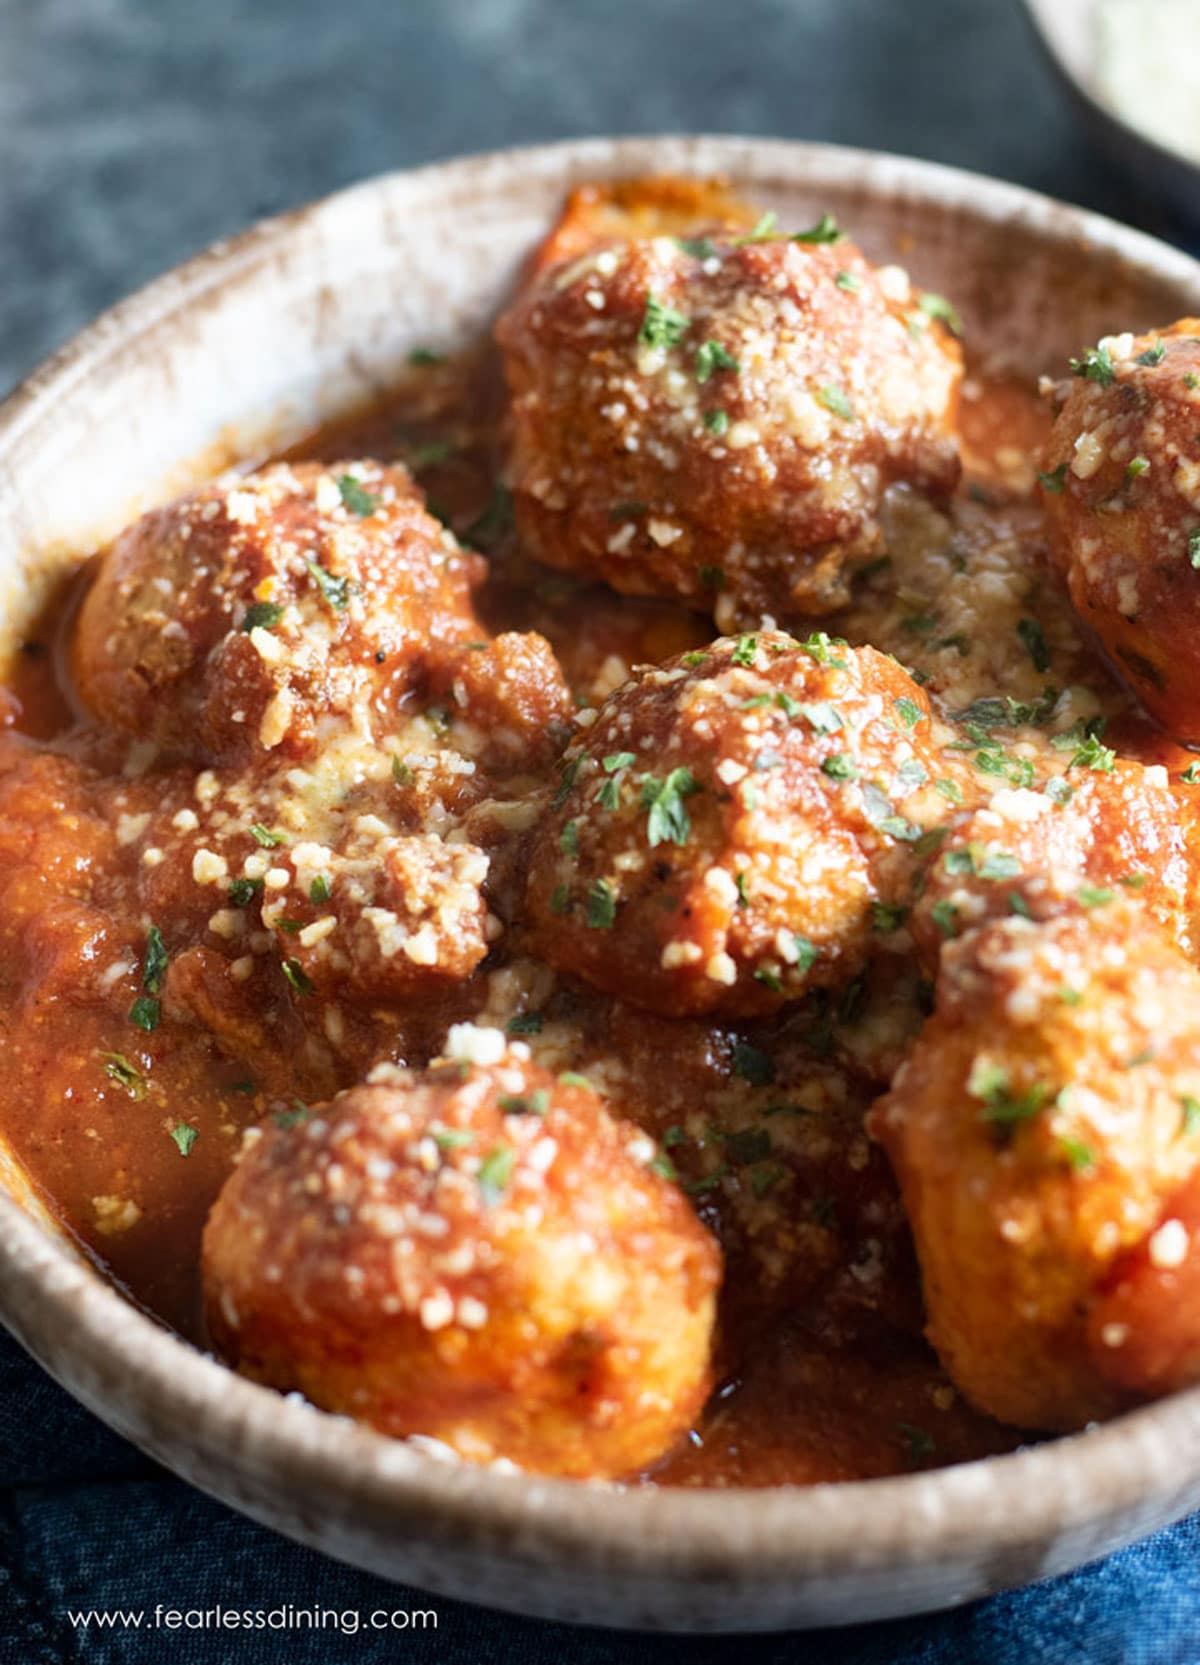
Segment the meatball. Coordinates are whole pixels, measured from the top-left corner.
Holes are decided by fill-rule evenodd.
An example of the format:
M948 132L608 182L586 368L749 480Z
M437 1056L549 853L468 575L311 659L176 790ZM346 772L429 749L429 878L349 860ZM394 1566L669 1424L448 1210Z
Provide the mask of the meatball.
M192 756L237 764L269 752L291 760L313 755L332 716L370 728L373 717L394 718L395 708L449 648L486 635L473 614L470 591L485 571L482 558L462 551L450 534L429 516L404 469L369 463L275 465L245 477L221 480L142 518L119 537L103 559L80 613L72 648L72 666L80 696L94 717L111 728Z
M611 697L565 758L558 793L534 840L527 902L539 951L553 966L663 1015L765 1013L815 987L848 981L868 959L878 909L908 899L922 827L946 808L933 789L935 728L925 696L898 664L869 648L852 649L817 632L804 643L777 631L715 641L709 648L642 671Z
M208 1218L203 1259L209 1328L220 1350L246 1374L397 1436L423 1435L443 1442L469 1461L507 1458L525 1469L583 1478L633 1474L665 1453L698 1413L706 1394L719 1254L677 1187L657 1172L654 1141L628 1123L613 1121L582 1077L550 1075L498 1031L462 1026L450 1032L449 1056L418 1076L390 1067L291 1126L267 1125L248 1147Z
M1004 1421L1032 1429L1069 1430L1116 1411L1132 1397L1127 1387L1096 1369L1087 1318L1119 1256L1158 1227L1165 1203L1194 1174L1200 1141L1188 1132L1186 1106L1200 1090L1200 978L1135 901L1117 896L1037 921L1018 916L990 921L947 946L943 953L934 1014L869 1122L895 1166L920 1261L932 1343L958 1386L976 1405Z
M1187 956L1195 958L1194 921L1200 911L1200 880L1194 808L1171 783L1165 768L1116 758L1111 750L1085 739L1054 759L1063 772L1049 776L1041 790L1001 788L985 807L960 815L929 865L913 915L913 931L928 960L935 965L942 942L985 920L1023 909L1038 919L1076 905L1077 896L1123 887L1147 909Z
M1200 678L1193 650L1200 633L1200 320L1185 319L1158 334L1110 336L1072 365L1076 378L1055 389L1061 404L1048 444L1042 478L1045 505L1057 560L1065 574L1074 606L1150 713L1181 741L1200 741Z
M764 229L741 237L719 229L700 237L606 235L602 216L592 250L555 263L543 262L496 328L511 396L512 468L516 522L530 553L547 564L597 576L627 594L679 597L715 614L722 628L757 622L764 612L785 616L824 614L847 601L851 576L880 546L878 511L885 487L900 480L940 498L953 490L960 468L952 430L962 355L942 319L948 310L919 295L899 268L876 269L828 223L795 238Z

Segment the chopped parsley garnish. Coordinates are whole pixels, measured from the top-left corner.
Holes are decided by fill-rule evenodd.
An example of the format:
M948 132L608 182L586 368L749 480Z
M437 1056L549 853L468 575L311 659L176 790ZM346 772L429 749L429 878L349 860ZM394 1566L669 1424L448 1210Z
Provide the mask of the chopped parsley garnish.
M1059 1147L1072 1169L1078 1172L1088 1172L1096 1166L1095 1155L1091 1148L1084 1142L1072 1136L1061 1136L1058 1142Z
M442 463L455 453L456 446L448 440L435 440L409 447L404 451L404 459L408 467L417 472Z
M322 873L315 876L309 887L309 899L314 904L321 904L329 901L331 894L331 882L328 876Z
M485 1205L492 1207L499 1201L510 1183L515 1162L515 1152L510 1146L495 1146L483 1159L478 1172L478 1182Z
M594 1091L591 1081L583 1074L573 1071L564 1071L559 1074L558 1081L564 1086L590 1091Z
M732 1162L740 1166L753 1164L769 1158L772 1153L772 1144L769 1132L764 1128L745 1128L721 1135L727 1157Z
M700 260L705 260L716 257L718 253L717 245L708 236L695 239L675 238L676 245L683 253Z
M963 336L963 324L961 316L953 304L941 295L931 292L924 292L919 296L917 304L921 311L931 318L941 322L956 336Z
M511 1036L534 1035L539 1034L543 1028L544 1018L540 1011L515 1015L509 1020L506 1026L506 1033Z
M408 357L408 363L415 367L426 367L440 365L446 361L446 354L427 347L419 346L410 350Z
M832 638L822 631L815 631L805 640L798 643L799 648L807 653L819 664L844 670L848 668L847 661L831 652L831 648L848 646L843 638Z
M1050 667L1051 657L1041 625L1033 618L1022 618L1017 625L1017 634L1028 653L1035 670L1043 674Z
M578 827L578 819L572 819L565 824L560 835L560 850L565 854L573 857L578 855L579 848Z
M240 908L248 906L254 897L263 887L263 878L240 877L231 882L227 894L228 900L233 907Z
M707 339L697 350L695 362L695 374L698 382L705 383L717 370L739 371L739 362L720 343L712 339Z
M285 835L268 829L261 823L253 823L249 830L252 836L259 845L264 848L272 848L284 845L286 841Z
M152 1032L158 1027L161 1013L161 1003L157 998L150 996L141 996L136 999L130 1009L129 1020L145 1032Z
M647 292L645 309L638 335L639 342L652 348L668 349L681 341L689 326L689 318L657 299L652 292Z
M832 244L843 240L844 235L840 230L834 216L828 212L823 214L818 222L805 230L792 234L791 241L800 243L821 244Z
M835 384L826 384L818 390L816 397L819 403L833 414L845 421L856 421L855 410L844 390Z
M777 234L777 215L774 211L768 210L762 214L750 232L735 241L740 245L764 241L769 239Z
M1106 348L1102 347L1087 348L1082 358L1073 358L1069 360L1069 367L1073 375L1091 380L1103 387L1111 386L1116 380L1115 370Z
M292 988L300 997L311 996L315 991L315 986L298 959L292 957L279 962L285 977Z
M1193 372L1189 371L1184 374L1183 381L1186 388L1190 391L1200 387L1200 377Z
M1086 767L1101 772L1110 772L1114 769L1116 758L1114 751L1102 745L1096 735L1088 733L1075 749L1067 765L1067 770L1077 767Z
M1200 763L1191 763L1186 769L1181 772L1180 779L1184 782L1191 784L1200 783Z
M390 765L392 780L399 785L406 785L411 784L413 777L411 768L403 763L397 754L392 754Z
M528 1094L500 1094L497 1099L497 1106L503 1114L530 1114L542 1117L546 1115L550 1107L550 1094L547 1088L539 1088Z
M305 564L310 574L316 583L325 602L335 611L344 611L349 604L350 590L350 581L347 577L333 575L312 558L305 558Z
M798 704L796 714L801 715L818 734L826 736L839 732L843 727L842 719L836 708L828 702L817 701Z
M1074 794L1074 789L1062 776L1053 776L1047 780L1043 789L1044 795L1060 807L1070 801Z
M958 920L958 909L947 900L941 900L933 905L930 910L931 919L943 937L949 940L957 934Z
M769 1084L775 1080L776 1068L774 1061L766 1052L744 1041L739 1041L734 1044L732 1061L735 1074L752 1086L761 1086Z
M705 428L718 437L724 436L728 431L730 425L728 414L724 409L712 409L705 412L703 417Z
M566 885L560 883L553 888L549 900L549 906L552 913L559 916L566 913L569 903L569 891Z
M901 696L893 700L894 706L906 728L911 730L925 719L926 713L908 696Z
M565 802L574 784L583 760L581 756L562 763L559 784L552 802L552 807L556 809L561 807Z
M1008 904L1010 914L1022 918L1031 919L1032 915L1026 899L1018 892L1009 893Z
M926 1430L906 1422L898 1422L896 1427L906 1446L909 1458L914 1462L926 1461L936 1454L936 1441Z
M923 764L915 758L903 759L897 769L896 783L907 791L912 791L924 785L928 779L928 773Z
M667 1181L675 1181L679 1178L672 1160L662 1151L656 1153L647 1165L650 1172Z
M1153 346L1138 354L1135 361L1138 365L1149 368L1156 367L1163 362L1166 355L1166 347L1161 337L1157 337Z
M135 1100L142 1100L146 1095L148 1087L144 1074L121 1053L109 1050L100 1054L106 1073L112 1081L122 1088Z
M873 929L882 934L892 933L906 921L909 909L902 905L874 902L871 908Z
M475 1136L471 1129L447 1128L435 1130L432 1135L437 1148L444 1154L463 1148L471 1143Z
M765 967L755 969L753 976L755 980L761 983L773 993L780 993L783 989L782 979L778 971Z
M1194 569L1200 569L1200 526L1190 531L1188 543L1189 562Z
M1096 886L1082 886L1076 892L1076 896L1081 905L1088 908L1093 908L1107 905L1114 900L1115 893L1111 888Z
M741 635L731 656L731 663L741 667L750 667L754 664L758 646L758 638L754 635Z
M878 785L868 781L861 785L864 812L871 825L878 831L903 842L914 842L922 836L922 829L897 814L890 800Z
M610 929L616 921L616 899L611 883L604 879L598 879L592 885L587 893L586 904L586 922L589 927L595 929Z
M379 506L380 499L365 489L361 483L349 473L338 476L336 483L342 503L349 511L360 518L364 518L373 514ZM345 601L334 604L344 608Z
M795 968L800 975L805 975L812 967L818 957L819 951L816 945L807 937L797 934L793 939L793 945L796 953Z
M269 630L281 620L286 609L282 604L265 602L251 604L242 619L241 630L247 633L257 628Z
M1142 455L1136 455L1127 465L1125 471L1125 477L1127 482L1140 477L1146 473L1150 467L1149 459Z
M821 765L822 772L831 779L842 781L850 781L858 778L859 772L857 765L848 753L836 753L824 759Z
M142 983L144 989L151 994L160 992L168 965L168 957L161 932L157 926L151 925L148 930L143 964Z
M965 847L948 851L943 858L943 867L949 875L970 875L989 881L1015 877L1021 870L1021 864L1018 858L1007 851L988 848L973 840Z
M858 293L861 289L862 283L858 275L848 270L840 270L835 277L835 286L842 291L849 293Z
M1039 472L1037 478L1044 491L1053 494L1060 494L1064 491L1065 480L1068 468L1068 463L1064 462L1051 472Z
M985 1105L982 1118L985 1122L1002 1127L1010 1127L1036 1117L1051 1099L1051 1091L1044 1083L1036 1082L1022 1094L1012 1091L1007 1072L1001 1067L977 1058L967 1083L967 1092Z
M1181 1132L1186 1135L1194 1134L1200 1127L1200 1100L1191 1095L1183 1095L1180 1100L1182 1113L1181 1126Z
M178 1122L171 1130L171 1137L175 1143L181 1156L187 1158L196 1140L199 1136L199 1130L192 1125L185 1122Z
M674 768L661 782L649 776L643 781L641 803L648 810L647 827L648 843L652 849L665 842L681 846L686 843L692 825L684 799L701 789L687 767Z
M299 1099L295 1099L290 1110L277 1111L273 1115L272 1119L276 1126L285 1131L304 1124L311 1116L311 1107Z

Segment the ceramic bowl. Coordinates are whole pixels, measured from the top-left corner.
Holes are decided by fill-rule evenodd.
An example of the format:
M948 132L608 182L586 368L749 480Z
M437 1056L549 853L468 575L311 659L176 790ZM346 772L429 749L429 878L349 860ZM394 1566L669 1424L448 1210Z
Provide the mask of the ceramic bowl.
M1006 185L895 157L761 140L693 137L581 142L476 158L371 181L216 247L114 309L40 370L0 409L0 600L5 639L16 638L54 578L136 513L239 455L256 455L387 387L413 345L450 347L484 329L568 187L585 179L668 169L722 175L794 224L831 210L876 259L901 260L920 282L956 298L973 341L994 363L1033 377L1104 332L1200 313L1200 266L1129 230ZM485 1471L442 1461L239 1379L135 1310L58 1234L12 1163L0 1161L0 1317L53 1376L99 1416L187 1480L262 1521L335 1556L426 1590L533 1614L612 1625L703 1630L748 1630L849 1622L946 1606L1075 1567L1200 1505L1200 1389L1075 1437L950 1469L864 1483L757 1491L628 1490Z
M1101 87L1096 61L1101 0L1024 0L1024 5L1049 60L1064 85L1089 135L1108 158L1152 199L1175 210L1191 226L1200 226L1200 165L1179 150L1168 148L1118 113ZM1169 53L1169 42L1162 49Z

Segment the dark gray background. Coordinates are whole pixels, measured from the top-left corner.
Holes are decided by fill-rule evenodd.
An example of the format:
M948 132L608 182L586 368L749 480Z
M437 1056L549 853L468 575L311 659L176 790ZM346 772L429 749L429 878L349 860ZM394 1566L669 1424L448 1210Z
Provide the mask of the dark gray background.
M1036 46L1017 0L0 0L0 392L103 307L214 238L362 176L471 150L587 133L714 130L824 139L912 153L1003 176L1137 220L1142 209L1091 153Z

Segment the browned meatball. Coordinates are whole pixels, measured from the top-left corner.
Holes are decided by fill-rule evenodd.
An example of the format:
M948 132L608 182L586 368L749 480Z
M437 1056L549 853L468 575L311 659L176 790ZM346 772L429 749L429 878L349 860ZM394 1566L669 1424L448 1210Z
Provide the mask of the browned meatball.
M1158 1227L1165 1205L1196 1169L1200 1140L1191 1133L1185 1106L1200 1093L1200 977L1134 901L1102 895L1041 923L1018 916L990 922L948 945L942 957L935 1012L870 1122L894 1163L920 1259L931 1339L956 1384L975 1404L1004 1421L1028 1428L1066 1430L1111 1413L1131 1399L1131 1385L1103 1375L1093 1357L1088 1320L1118 1256Z
M469 1461L509 1460L526 1469L582 1477L614 1477L635 1472L667 1451L700 1409L707 1387L719 1252L676 1186L656 1172L655 1146L646 1133L609 1117L579 1077L556 1077L534 1065L520 1042L507 1048L501 1032L464 1026L451 1032L449 1056L420 1076L389 1069L286 1128L269 1124L249 1147L211 1212L203 1246L209 1328L221 1351L248 1375L399 1436L420 1434L443 1442Z
M778 631L718 640L706 649L642 671L612 696L563 761L561 785L533 846L528 902L539 950L554 966L664 1015L769 1012L813 987L846 981L861 968L872 944L876 908L908 899L922 828L945 812L945 802L928 784L936 772L934 722L923 694L897 663L869 648L852 649L819 633L802 643Z
M927 958L935 964L942 943L986 919L1022 910L1039 919L1075 905L1078 895L1125 890L1150 912L1187 955L1195 957L1194 923L1200 910L1200 866L1195 811L1183 788L1174 787L1165 768L1118 758L1099 742L1083 737L1054 757L1059 771L1044 780L1042 790L1000 788L985 807L959 815L927 870L913 914L913 931Z
M726 230L691 238L614 233L612 211L600 216L590 251L543 263L496 328L512 398L512 470L518 526L532 554L551 565L597 575L625 593L681 597L715 612L722 629L762 615L822 614L845 602L853 570L879 546L878 508L884 487L900 479L939 497L953 489L960 468L951 428L962 361L956 344L897 267L877 271L829 226L800 239L769 231L739 237ZM568 240L552 234L551 247L578 247L576 227Z
M1200 679L1196 643L1200 636L1200 320L1185 319L1158 333L1108 337L1073 364L1076 378L1055 390L1062 404L1045 454L1044 498L1058 562L1066 574L1073 603L1149 711L1178 739L1200 741Z
M387 728L399 703L453 645L486 636L472 612L470 588L482 578L483 564L427 514L404 469L362 461L325 468L317 464L276 465L249 476L219 481L138 520L108 550L82 607L71 656L81 698L96 718L116 730L214 761L240 763L263 753L298 759L315 753L331 718Z

